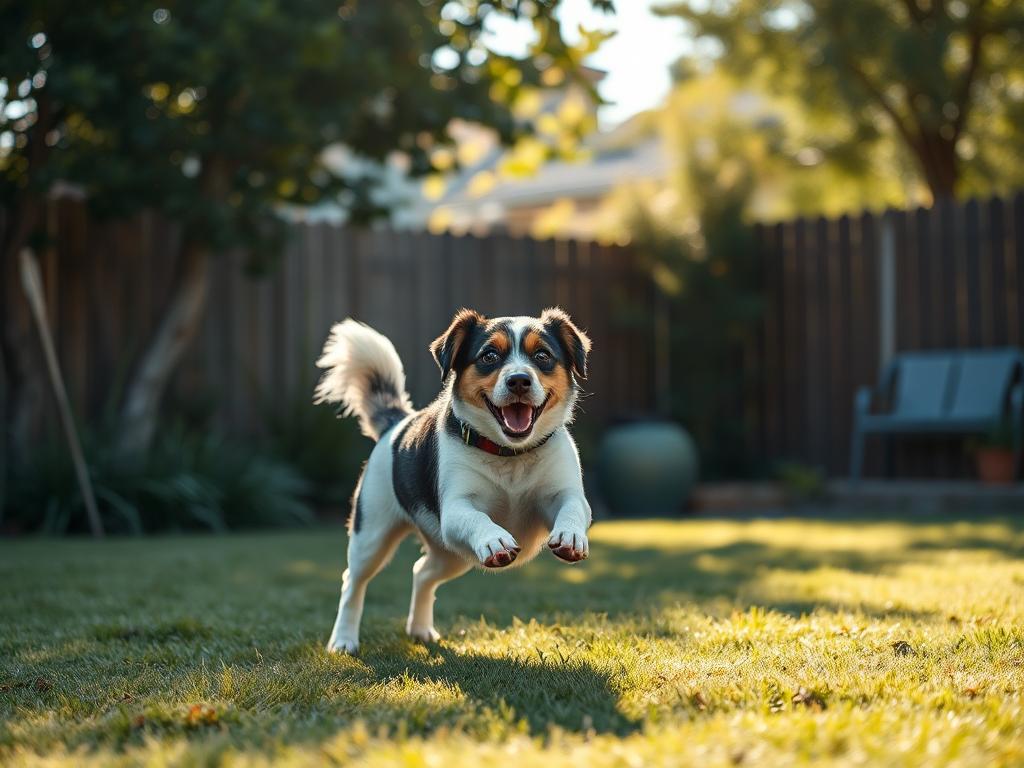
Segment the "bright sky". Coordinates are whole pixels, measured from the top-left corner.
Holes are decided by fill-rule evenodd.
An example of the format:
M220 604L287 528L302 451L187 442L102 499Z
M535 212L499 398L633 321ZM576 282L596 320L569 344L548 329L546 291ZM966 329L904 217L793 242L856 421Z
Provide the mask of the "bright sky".
M612 103L601 109L599 116L602 127L607 128L617 124L636 113L659 105L670 88L669 66L682 54L691 50L692 42L686 37L681 20L656 17L651 10L652 0L615 0L616 14L606 15L593 9L589 0L563 0L559 14L567 41L573 43L579 40L578 27L616 31L616 35L605 43L585 63L608 73L599 88L602 98ZM512 54L522 54L532 38L532 28L502 19L500 23L487 23L492 36L488 42L497 49Z

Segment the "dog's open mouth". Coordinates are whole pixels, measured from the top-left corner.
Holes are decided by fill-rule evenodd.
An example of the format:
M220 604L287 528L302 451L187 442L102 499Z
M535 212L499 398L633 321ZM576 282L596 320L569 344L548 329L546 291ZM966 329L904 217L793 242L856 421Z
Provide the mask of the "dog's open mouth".
M485 395L484 399L489 409L503 431L507 436L518 439L526 438L532 431L534 424L550 398L550 393L538 407L526 402L515 402L499 407L494 405Z

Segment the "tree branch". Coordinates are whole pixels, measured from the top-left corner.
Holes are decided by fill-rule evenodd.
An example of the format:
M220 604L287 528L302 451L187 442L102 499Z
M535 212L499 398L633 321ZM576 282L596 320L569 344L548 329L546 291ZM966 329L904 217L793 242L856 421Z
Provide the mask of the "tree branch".
M921 8L917 3L916 0L904 0L903 4L914 22L920 25L925 20L925 15Z
M897 130L910 147L915 145L916 137L904 119L890 102L880 87L872 81L859 65L851 61L847 61L847 65L868 92L873 100L883 109L893 122Z
M968 62L956 101L958 111L953 124L953 141L959 137L965 125L971 104L970 93L980 66L983 48L983 42L985 34L979 25L972 30Z
M843 38L843 31L840 27L840 23L833 19L830 25L833 37L837 44L837 51L843 63L853 74L880 108L890 117L896 129L910 148L916 147L917 138L893 104L889 101L881 87L872 80L855 59L848 55L839 43ZM906 0L912 4L914 0Z

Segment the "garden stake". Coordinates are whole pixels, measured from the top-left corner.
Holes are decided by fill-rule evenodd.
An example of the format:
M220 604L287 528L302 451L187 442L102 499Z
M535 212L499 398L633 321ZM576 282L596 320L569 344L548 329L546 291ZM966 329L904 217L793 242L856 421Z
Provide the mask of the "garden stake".
M22 285L38 329L61 421L75 468L76 475L85 504L91 531L94 537L102 538L104 533L78 435L72 417L70 405L60 371L46 315L42 281L37 261L29 249L23 249L20 254Z

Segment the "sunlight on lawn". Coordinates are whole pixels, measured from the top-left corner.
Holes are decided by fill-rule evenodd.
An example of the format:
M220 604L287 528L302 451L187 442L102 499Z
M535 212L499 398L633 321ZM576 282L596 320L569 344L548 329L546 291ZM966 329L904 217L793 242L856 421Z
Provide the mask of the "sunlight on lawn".
M362 765L441 765L500 760L528 766L575 761L593 765L816 763L1011 765L1024 761L1024 562L1024 523L990 518L974 523L908 517L905 521L793 519L613 522L594 526L592 559L574 568L545 555L521 571L472 574L440 589L436 613L445 640L433 649L413 644L402 633L416 548L410 541L370 587L361 658L333 657L321 651L336 603L345 545L341 530L220 537L172 537L104 542L24 540L0 545L0 717L0 761L6 765L165 762L357 762Z

